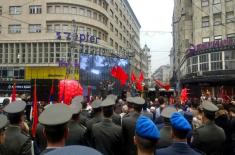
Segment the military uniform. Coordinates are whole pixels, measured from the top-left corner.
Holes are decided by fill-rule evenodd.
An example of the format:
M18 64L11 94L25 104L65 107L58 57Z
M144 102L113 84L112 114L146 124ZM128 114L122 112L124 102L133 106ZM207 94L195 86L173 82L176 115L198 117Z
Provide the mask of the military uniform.
M122 129L124 140L124 153L127 155L136 155L137 150L135 145L134 144L133 138L135 134L135 130L136 122L138 118L140 115L140 113L136 112L130 112L126 118L125 116L122 120ZM142 98L138 97L128 97L127 100L127 102L139 105L143 105L145 101Z
M32 154L31 149L32 145L31 144L31 140L29 136L24 133L20 127L21 126L15 125L10 125L6 130L6 137L4 146L7 148L8 152L8 154L13 155L30 155ZM5 112L9 114L7 115L15 115L15 114L23 112L26 106L26 103L23 101L16 101L7 105L4 109Z
M43 125L39 123L37 126L36 132L35 141L41 153L46 148L47 144L46 138L43 133Z
M212 154L221 154L223 150L225 139L225 134L222 128L219 127L211 120L202 126L194 130L193 135L193 137L192 146L203 152L204 152L209 155ZM206 101L202 103L202 105L204 112L206 112L215 113L218 109L213 103Z
M111 115L110 118L108 118L104 117L102 121L92 126L92 136L94 140L94 144L95 148L105 155L121 155L122 153L122 149L123 143L122 131L121 127L114 124L111 119ZM113 99L109 98L107 98L101 103L101 107L104 108L110 108L110 110L113 110L113 107L112 107L115 103Z
M6 116L2 114L0 114L0 133L2 137L5 133L5 128L7 125L8 121ZM2 144L0 144L0 155L8 155L8 152L6 147Z

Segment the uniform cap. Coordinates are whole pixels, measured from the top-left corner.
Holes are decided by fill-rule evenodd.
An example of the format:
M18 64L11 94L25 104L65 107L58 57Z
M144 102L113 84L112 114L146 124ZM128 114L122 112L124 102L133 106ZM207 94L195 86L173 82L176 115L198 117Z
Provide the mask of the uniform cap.
M39 117L39 122L44 125L53 126L63 124L67 122L71 119L73 113L72 109L68 106L64 104L58 103L59 104L54 104L51 106L47 108L43 111Z
M12 102L6 106L3 110L7 113L8 113L12 114L21 112L25 109L26 105L27 104L23 101L16 101Z
M106 98L110 98L114 100L115 102L117 98L117 96L113 94L108 95Z
M202 108L207 111L211 112L215 112L219 110L218 107L211 102L209 101L204 101L202 104Z
M127 97L126 101L130 103L133 103L134 100L133 97Z
M176 108L171 106L168 106L164 108L161 113L161 116L166 118L170 118L172 114L172 113L177 112Z
M160 138L160 134L158 129L154 123L149 118L145 116L141 116L137 119L136 126L136 134L141 137L143 138L150 139L158 140Z
M6 127L7 123L8 125L8 120L6 116L2 114L0 114L0 130L1 130Z
M137 105L142 105L146 102L145 101L143 98L139 97L133 97L133 103Z
M171 117L170 120L171 124L173 129L180 130L188 131L192 129L190 124L189 123L184 117L183 115L178 112L174 112Z
M100 106L103 107L105 107L115 105L115 101L111 98L107 98L103 100Z
M96 100L94 100L91 105L91 106L93 109L100 108L102 101L98 99Z
M77 114L81 111L82 107L81 101L82 103L83 99L83 96L77 96L73 98L70 105L68 106L73 110L73 114Z

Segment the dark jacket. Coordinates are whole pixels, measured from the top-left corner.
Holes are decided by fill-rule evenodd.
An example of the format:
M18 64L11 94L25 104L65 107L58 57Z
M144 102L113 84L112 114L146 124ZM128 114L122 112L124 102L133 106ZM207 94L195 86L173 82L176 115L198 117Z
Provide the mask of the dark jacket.
M225 139L225 134L222 128L218 127L213 121L211 121L206 124L194 130L193 135L193 137L192 146L201 151L206 153L208 155L215 155L220 154L224 151L223 150Z
M146 110L144 110L143 112L142 110L142 115L143 115L151 119L152 121L153 119L153 113Z
M93 147L94 147L94 142L92 138L92 127L93 125L102 121L102 116L100 115L102 114L98 115L95 116L91 119L86 122L87 129L86 132L86 138L88 146Z
M105 118L99 123L97 123L93 125L92 130L92 135L94 139L95 144L95 148L102 153L104 154L102 155L122 155L122 152L123 140L121 127L114 124L111 120Z
M161 148L163 149L156 150L156 154L159 155L200 155L202 154L197 152L191 148L190 147L188 144L184 143L175 143L166 148Z
M39 123L37 126L36 133L35 141L37 146L38 146L38 147L40 151L41 152L46 149L47 143L47 142L46 138L43 133L43 128L44 128L42 124Z
M79 122L74 120L70 120L68 124L69 131L67 140L66 141L66 145L85 145L85 136L86 128L79 123Z
M117 125L121 126L121 116L117 114L114 112L112 116L112 122L116 124Z
M171 145L173 141L172 136L172 129L170 125L164 124L165 125L161 128L160 133L160 138L157 144L157 148L163 148L167 147Z
M79 116L79 122L84 126L86 126L86 122L89 120L90 114L89 116L89 111L87 110L82 110Z
M128 114L128 116L123 118L122 123L122 129L124 140L124 151L125 149L124 153L127 155L136 155L137 153L137 149L134 143L133 138L135 134L135 128L136 122L138 118L140 115L140 114L136 112L132 112Z
M31 141L30 137L24 134L21 130L19 126L15 126L11 125L7 128L5 135L6 134L5 144L4 145L7 149L9 154L12 155L31 155Z
M8 154L7 150L5 146L1 144L0 147L0 155L8 155Z

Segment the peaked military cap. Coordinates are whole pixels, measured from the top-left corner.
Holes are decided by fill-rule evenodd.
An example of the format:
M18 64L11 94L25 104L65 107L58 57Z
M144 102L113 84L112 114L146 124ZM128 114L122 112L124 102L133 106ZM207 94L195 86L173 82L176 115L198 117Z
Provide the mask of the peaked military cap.
M164 108L161 113L161 116L166 118L170 118L172 114L172 113L177 112L176 108L172 106L168 106Z
M177 130L181 130L188 131L192 129L191 126L184 116L178 112L174 112L171 117L170 120L172 127L173 128Z
M141 97L133 97L133 103L137 105L143 105L145 102L145 100Z
M215 112L219 110L218 107L211 102L209 101L204 101L202 104L202 108L207 111L211 112Z
M15 101L10 103L3 109L6 113L15 114L13 113L18 113L24 111L25 107L26 107L26 103L23 101Z
M81 101L82 103L83 99L83 96L77 96L73 98L71 102L70 107L73 111L73 114L77 114L81 111L82 107Z
M58 103L59 104L54 104L51 106L47 108L43 111L39 117L39 122L44 125L53 126L63 124L67 122L71 119L73 112L73 111L69 106L64 104Z
M8 120L6 116L2 114L0 114L0 130L4 129L8 123Z
M101 107L105 107L115 105L115 101L111 98L106 98L106 99L102 101L101 106Z
M93 109L100 108L102 101L98 99L93 101L91 106Z
M110 98L114 100L115 102L117 98L117 96L113 94L108 95L106 98Z
M154 122L147 117L145 116L141 116L137 119L136 126L136 134L141 137L148 139L152 139L157 140L160 138L160 133L158 129L154 123L152 123Z
M133 97L127 97L126 101L130 103L133 103L134 100Z

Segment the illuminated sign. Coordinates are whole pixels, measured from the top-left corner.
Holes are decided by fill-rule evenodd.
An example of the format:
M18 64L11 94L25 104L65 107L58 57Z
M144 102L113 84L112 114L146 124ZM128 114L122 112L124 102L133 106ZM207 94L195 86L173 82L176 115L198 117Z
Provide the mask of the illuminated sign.
M67 67L65 68L72 66L71 62L67 62L63 60L61 60L57 63L59 63L59 67ZM73 66L75 67L79 67L79 63L75 62Z
M81 43L86 42L98 44L98 40L100 40L100 38L89 34L89 33L85 34L81 34L77 35L77 33L74 37L74 41L79 41ZM68 32L56 32L56 39L58 40L62 40L63 38L63 37L67 40L71 40L73 36L72 37L72 33Z
M198 55L199 54L208 52L212 50L222 50L231 49L235 49L235 40L229 39L225 39L227 40L217 40L209 42L202 43L197 45L191 45L191 46L188 50L187 48L186 54L187 52L186 56L189 57L194 55Z

